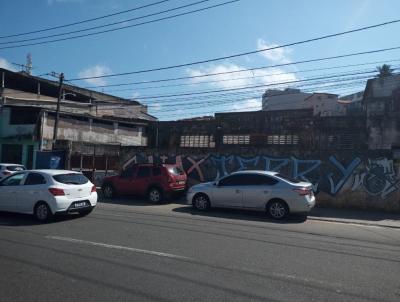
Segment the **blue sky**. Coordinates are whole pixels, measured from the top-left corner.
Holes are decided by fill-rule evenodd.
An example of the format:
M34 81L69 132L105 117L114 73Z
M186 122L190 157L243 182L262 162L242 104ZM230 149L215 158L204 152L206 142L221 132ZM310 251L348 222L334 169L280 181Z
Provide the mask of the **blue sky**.
M67 79L95 75L124 72L178 64L234 54L311 38L395 19L399 16L400 0L346 0L326 1L306 0L300 1L286 0L242 0L232 4L186 16L95 36L49 44L10 49L0 49L0 67L19 69L10 63L24 63L27 53L31 53L34 67L33 74L38 75L52 71L64 72ZM198 115L209 115L216 111L235 110L253 110L259 107L263 88L241 95L233 94L202 97L160 98L154 96L170 94L189 93L194 91L226 89L237 87L285 82L345 72L373 70L378 64L371 63L384 61L397 68L400 63L400 50L343 59L273 68L259 71L209 77L195 80L191 79L160 83L103 88L98 90L128 98L135 98L149 105L149 111L161 119L175 119ZM271 65L383 48L400 46L400 23L349 35L213 63L153 73L76 82L80 86L92 86L198 75ZM0 36L29 31L74 22L140 6L157 0L44 0L26 1L15 0L2 2L0 16ZM191 3L197 0L172 0L163 4L74 27L28 36L33 37L119 21ZM347 84L323 87L325 83L298 87L311 91L325 91L343 95L363 89L365 81L359 80ZM372 64L357 67L312 71L306 71L362 63ZM210 0L193 8L198 8L223 2L223 0ZM5 42L28 37L24 36L0 40Z

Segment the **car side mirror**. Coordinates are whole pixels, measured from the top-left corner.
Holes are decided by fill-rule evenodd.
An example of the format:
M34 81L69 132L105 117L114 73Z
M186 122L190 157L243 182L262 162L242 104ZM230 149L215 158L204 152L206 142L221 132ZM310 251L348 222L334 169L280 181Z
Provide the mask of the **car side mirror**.
M219 186L219 185L218 181L216 181L212 184L215 186Z

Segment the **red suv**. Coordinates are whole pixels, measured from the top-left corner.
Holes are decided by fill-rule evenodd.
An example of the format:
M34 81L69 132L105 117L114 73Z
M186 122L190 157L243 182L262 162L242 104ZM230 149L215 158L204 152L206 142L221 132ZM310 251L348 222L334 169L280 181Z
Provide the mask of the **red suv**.
M182 192L185 190L187 178L186 173L176 165L164 164L138 164L124 170L121 174L116 176L106 177L103 182L102 189L103 195L107 198L111 198L117 195L139 195L146 196L150 202L156 203L161 202L164 198L168 197L174 193Z

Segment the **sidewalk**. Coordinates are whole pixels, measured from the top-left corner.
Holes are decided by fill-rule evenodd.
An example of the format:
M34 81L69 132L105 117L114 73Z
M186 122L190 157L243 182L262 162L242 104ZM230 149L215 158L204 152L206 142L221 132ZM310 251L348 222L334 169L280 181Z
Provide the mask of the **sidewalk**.
M314 220L327 221L344 223L348 223L364 225L385 227L396 228L400 229L400 214L393 214L389 213L368 211L356 210L344 209L324 208L313 208L309 214L307 219Z

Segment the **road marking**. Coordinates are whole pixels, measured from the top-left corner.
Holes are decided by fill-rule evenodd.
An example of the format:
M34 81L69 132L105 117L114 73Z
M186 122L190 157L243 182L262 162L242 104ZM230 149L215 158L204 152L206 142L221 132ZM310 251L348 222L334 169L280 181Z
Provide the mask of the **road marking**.
M187 260L191 260L191 258L183 256L166 253L156 251L146 250L129 247L117 245L108 244L104 243L89 241L84 240L65 237L55 236L49 236L51 235L45 237L48 239L50 239L69 242L74 243L90 245L94 246L98 246L106 248L121 250L131 251L132 252L145 254L157 256L170 258Z

